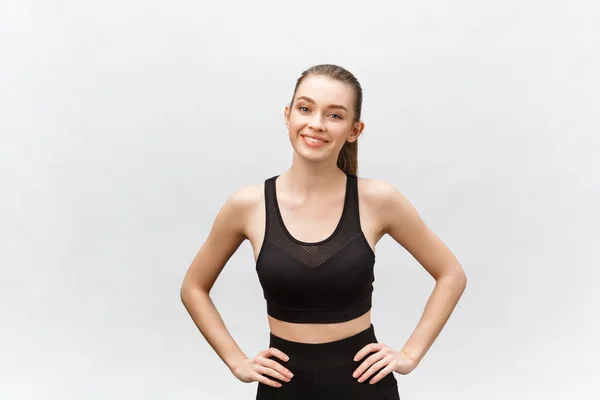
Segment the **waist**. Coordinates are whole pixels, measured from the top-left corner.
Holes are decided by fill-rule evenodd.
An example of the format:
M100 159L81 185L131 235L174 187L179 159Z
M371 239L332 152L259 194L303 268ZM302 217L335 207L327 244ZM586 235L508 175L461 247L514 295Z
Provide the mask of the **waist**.
M371 312L367 311L361 315L348 321L335 323L295 323L278 319L270 315L268 317L269 326L272 334L279 337L293 342L310 343L315 344L336 341L356 334L367 329L371 324Z
M369 326L359 332L347 337L332 341L317 343L307 343L294 341L282 338L270 332L270 347L274 347L282 351L290 357L289 366L306 369L329 368L356 363L352 360L358 351L368 344L377 342L373 325L369 323Z

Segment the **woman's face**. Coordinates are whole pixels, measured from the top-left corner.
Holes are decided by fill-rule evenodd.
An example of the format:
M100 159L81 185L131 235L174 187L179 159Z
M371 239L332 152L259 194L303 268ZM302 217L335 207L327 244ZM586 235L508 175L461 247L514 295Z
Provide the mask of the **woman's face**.
M352 142L357 140L364 127L363 122L354 122L354 93L348 85L336 80L321 76L307 76L297 89L292 106L285 107L285 121L288 128L290 141L295 151L302 157L317 162L331 160L336 163L340 150L346 141Z

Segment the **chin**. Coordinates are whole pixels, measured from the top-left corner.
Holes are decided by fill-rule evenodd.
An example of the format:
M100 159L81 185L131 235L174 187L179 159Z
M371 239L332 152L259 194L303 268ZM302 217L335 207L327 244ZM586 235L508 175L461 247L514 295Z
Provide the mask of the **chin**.
M308 148L302 145L302 143L295 143L293 147L296 153L302 158L312 162L322 162L326 160L329 156L329 152L322 151L323 149L316 150L314 149Z
M325 161L327 159L326 155L322 154L315 154L312 152L308 151L308 152L301 149L300 151L297 151L298 155L303 159L313 162L318 163Z

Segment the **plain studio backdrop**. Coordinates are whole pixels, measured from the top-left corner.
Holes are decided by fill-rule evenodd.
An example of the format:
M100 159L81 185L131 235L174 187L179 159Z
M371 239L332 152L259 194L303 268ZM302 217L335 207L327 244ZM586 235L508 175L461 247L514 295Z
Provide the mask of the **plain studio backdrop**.
M468 287L450 320L418 368L407 376L397 375L402 399L590 399L598 396L599 278L598 244L600 240L600 8L598 1L533 1L317 2L223 2L110 0L101 2L4 0L0 7L0 399L253 399L257 385L238 382L203 339L180 302L179 291L183 275L206 236L218 209L233 191L286 170L293 156L282 116L299 73L315 63L335 63L350 69L363 84L365 134L359 141L359 175L390 181L415 205L427 223L457 255L468 275ZM435 282L404 249L387 236L378 244L373 319L379 340L398 350L412 333ZM248 357L269 346L266 308L247 241L229 261L211 294L229 330Z

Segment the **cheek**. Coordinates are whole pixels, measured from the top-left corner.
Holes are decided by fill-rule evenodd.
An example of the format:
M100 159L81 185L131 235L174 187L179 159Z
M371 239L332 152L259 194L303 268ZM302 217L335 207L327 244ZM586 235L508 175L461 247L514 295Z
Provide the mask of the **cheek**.
M289 118L288 123L290 131L291 130L295 129L299 129L303 126L307 124L306 123L301 117L297 115L293 115L293 116Z
M298 140L298 132L302 129L296 123L295 125L293 121L288 124L288 138L292 144L293 145L295 146L295 144Z
M295 139L299 132L301 132L305 127L307 125L298 120L290 120L289 124L288 125L288 133L291 139Z
M329 130L330 137L335 141L338 142L345 142L347 138L350 134L349 128L345 125L339 124L340 125L332 126Z

